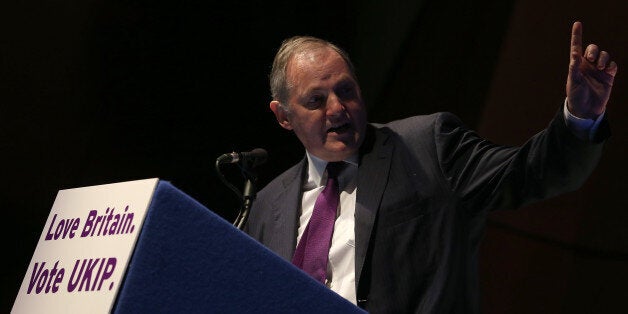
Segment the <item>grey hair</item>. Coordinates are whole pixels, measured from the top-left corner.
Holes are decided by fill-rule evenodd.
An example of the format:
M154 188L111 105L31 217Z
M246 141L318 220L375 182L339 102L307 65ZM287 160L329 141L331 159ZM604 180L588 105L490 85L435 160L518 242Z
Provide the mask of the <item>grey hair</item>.
M284 110L288 110L288 102L291 86L288 85L286 72L288 64L294 55L304 51L322 48L330 48L339 54L348 66L353 79L357 81L354 67L347 53L342 49L336 45L328 41L318 38L310 36L294 36L283 41L275 56L269 77L270 81L270 89L272 98L280 103Z

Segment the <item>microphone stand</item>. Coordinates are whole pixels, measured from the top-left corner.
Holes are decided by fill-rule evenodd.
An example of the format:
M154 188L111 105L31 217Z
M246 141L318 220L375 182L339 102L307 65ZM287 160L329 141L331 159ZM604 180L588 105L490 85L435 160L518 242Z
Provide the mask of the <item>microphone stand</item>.
M257 189L256 188L257 175L250 169L249 170L247 165L243 165L242 172L245 178L245 182L242 197L242 202L240 211L234 223L234 226L239 229L242 230L245 224L248 219L249 213L256 196Z
M240 166L242 174L245 179L243 193L238 190L235 186L226 180L220 168L221 162L218 158L215 165L215 167L221 181L234 192L241 201L241 206L238 215L233 224L238 229L242 230L248 219L248 217L252 204L256 197L257 189L256 187L257 175L252 171L253 165L245 161Z

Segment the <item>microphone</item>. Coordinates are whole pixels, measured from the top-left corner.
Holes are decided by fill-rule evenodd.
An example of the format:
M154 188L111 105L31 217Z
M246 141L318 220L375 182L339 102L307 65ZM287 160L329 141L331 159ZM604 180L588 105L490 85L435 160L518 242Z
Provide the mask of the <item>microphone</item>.
M218 157L216 161L217 164L240 163L246 166L253 168L266 162L268 155L267 150L260 148L256 148L248 152L235 152L224 154Z

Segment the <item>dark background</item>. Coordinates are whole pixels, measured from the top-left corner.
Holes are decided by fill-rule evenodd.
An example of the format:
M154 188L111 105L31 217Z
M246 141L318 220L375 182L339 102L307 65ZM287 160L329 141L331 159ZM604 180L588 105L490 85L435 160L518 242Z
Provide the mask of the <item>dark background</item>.
M613 133L599 166L582 189L517 211L494 213L489 219L480 262L483 313L613 313L628 297L628 218L626 162L627 96L623 69L628 63L628 5L624 0L578 1L504 0L470 1L324 1L303 3L292 1L251 1L244 3L196 1L171 1L67 0L63 1L7 1L0 4L0 150L4 166L0 203L4 216L2 226L5 251L2 272L2 312L10 311L58 190L155 177L170 182L229 221L234 219L239 200L218 178L213 162L223 153L263 147L270 153L268 162L257 168L260 187L304 155L303 149L292 134L280 128L269 109L268 73L276 49L285 37L300 34L315 35L332 41L347 49L355 62L372 122L380 122L415 114L452 111L490 140L505 144L519 144L544 127L563 102L568 61L571 23L580 19L584 24L584 43L595 42L609 51L620 67L608 110ZM228 179L240 189L239 172L225 169Z

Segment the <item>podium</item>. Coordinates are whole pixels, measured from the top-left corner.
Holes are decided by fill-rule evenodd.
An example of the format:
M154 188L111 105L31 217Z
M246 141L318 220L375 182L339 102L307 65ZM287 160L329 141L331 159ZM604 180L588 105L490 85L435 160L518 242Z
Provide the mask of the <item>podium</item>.
M222 218L176 188L167 181L159 181L151 203L140 235L114 308L113 313L358 313L365 312L327 288L269 250Z

